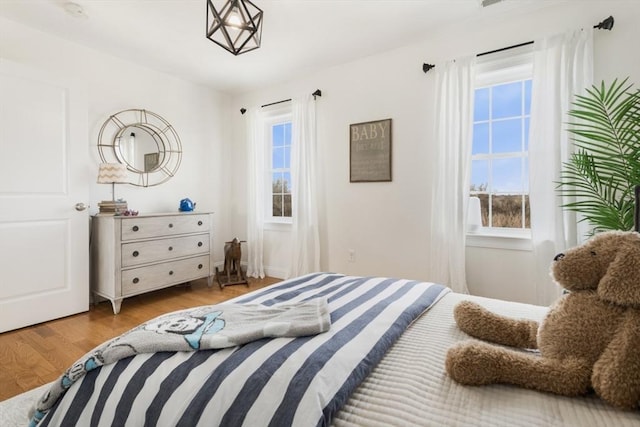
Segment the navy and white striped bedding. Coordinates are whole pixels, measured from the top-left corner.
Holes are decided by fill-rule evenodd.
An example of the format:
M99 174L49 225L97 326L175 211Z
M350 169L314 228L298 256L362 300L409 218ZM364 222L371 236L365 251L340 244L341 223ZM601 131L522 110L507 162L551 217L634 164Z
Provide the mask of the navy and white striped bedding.
M328 298L332 326L328 332L310 337L263 339L233 348L187 352L164 352L138 355L92 371L72 387L38 426L70 425L229 426L313 426L327 425L352 392L380 360L389 348L410 324L450 290L441 285L401 279L352 277L338 274L316 273L289 280L235 299L234 303L258 303L268 306L287 301L299 301L320 297Z

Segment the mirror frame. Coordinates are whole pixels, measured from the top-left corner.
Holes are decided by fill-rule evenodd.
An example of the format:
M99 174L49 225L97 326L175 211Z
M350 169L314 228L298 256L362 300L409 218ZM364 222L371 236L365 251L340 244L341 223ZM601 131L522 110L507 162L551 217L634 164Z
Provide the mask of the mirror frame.
M98 149L101 161L105 163L120 163L126 165L130 176L135 177L128 182L136 186L147 187L162 184L175 175L181 163L182 155L182 148L180 138L172 125L159 115L150 111L142 109L127 109L110 116L101 127L98 137ZM158 148L158 165L150 171L142 170L126 158L122 152L121 147L122 139L132 127L141 129L149 134Z

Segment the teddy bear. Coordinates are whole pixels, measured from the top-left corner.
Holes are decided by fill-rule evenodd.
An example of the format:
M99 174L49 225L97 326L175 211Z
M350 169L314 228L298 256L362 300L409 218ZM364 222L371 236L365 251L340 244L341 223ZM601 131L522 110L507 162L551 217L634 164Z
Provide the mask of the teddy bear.
M594 392L605 401L616 407L630 410L640 406L640 234L632 231L608 231L597 234L582 244L556 256L551 265L552 279L567 290L550 308L541 322L511 318L493 313L474 302L462 301L454 309L454 317L459 329L477 340L466 340L451 347L447 353L445 367L450 377L462 385L509 384L565 396L579 396Z

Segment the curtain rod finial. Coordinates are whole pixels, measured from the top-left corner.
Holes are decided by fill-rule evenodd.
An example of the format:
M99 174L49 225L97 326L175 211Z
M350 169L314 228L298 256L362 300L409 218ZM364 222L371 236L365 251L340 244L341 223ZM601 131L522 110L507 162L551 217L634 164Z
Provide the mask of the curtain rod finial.
M594 29L601 29L610 30L613 28L614 24L614 20L613 16L610 16L598 24L594 26Z
M240 111L243 116L246 112L247 111L246 108L241 108Z
M312 94L314 98L314 100L315 100L317 96L322 96L322 93L320 89L315 89L317 90L312 93Z
M431 64L423 63L422 69L424 73L426 73L430 70L436 66L433 64Z

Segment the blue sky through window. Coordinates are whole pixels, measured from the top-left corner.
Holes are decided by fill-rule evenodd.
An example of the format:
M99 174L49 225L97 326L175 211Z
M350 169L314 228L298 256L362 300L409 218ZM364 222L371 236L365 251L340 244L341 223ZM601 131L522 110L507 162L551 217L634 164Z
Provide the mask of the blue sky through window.
M272 169L290 168L291 143L291 122L272 126L272 145L273 149L272 154Z
M474 120L472 150L474 157L471 170L471 185L474 190L484 189L493 193L504 193L508 194L528 192L528 182L523 182L523 177L527 177L528 169L527 158L522 154L528 150L529 121L531 94L531 80L525 80L476 89L474 103Z

